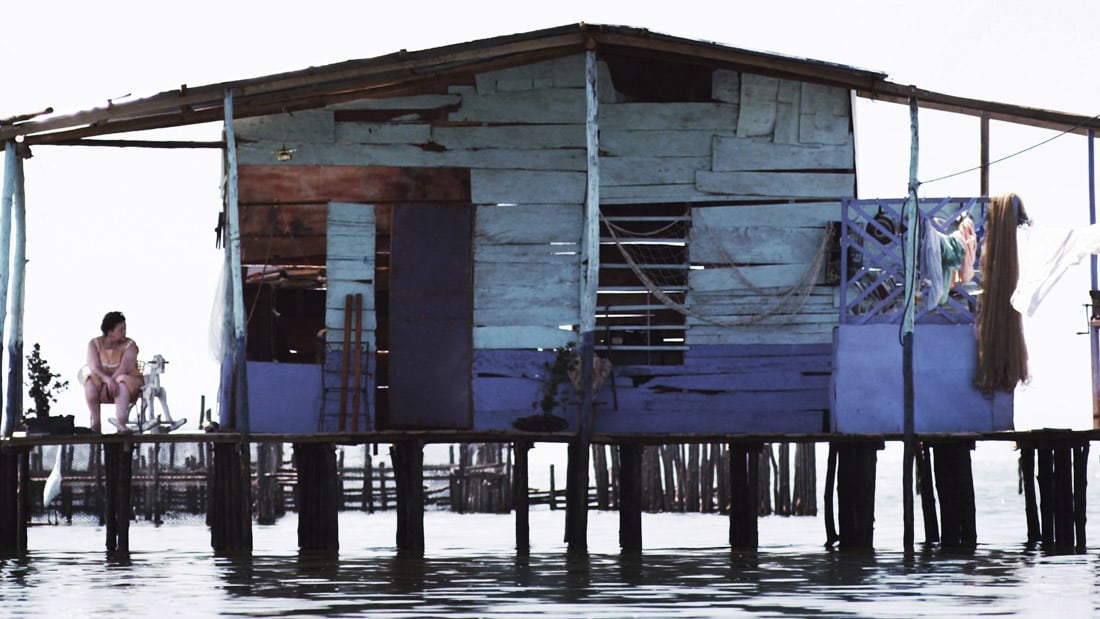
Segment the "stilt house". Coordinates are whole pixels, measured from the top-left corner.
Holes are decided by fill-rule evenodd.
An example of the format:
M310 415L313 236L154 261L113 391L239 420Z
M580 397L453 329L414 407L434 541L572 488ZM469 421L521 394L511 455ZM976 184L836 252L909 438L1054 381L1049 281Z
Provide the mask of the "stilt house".
M858 202L852 97L869 96L992 117L1025 118L1027 111L922 92L888 82L882 73L617 27L582 24L171 92L73 116L20 122L1 128L0 138L49 143L153 127L225 120L225 238L228 270L227 323L235 334L227 347L221 405L223 426L276 434L424 432L441 436L555 434L668 439L707 436L901 432L900 282L903 277L900 201ZM1010 430L1012 394L985 397L971 386L973 310L980 289L971 284L917 309L918 377L939 388L917 395L917 432ZM981 236L985 202L981 198L922 201L921 216L944 228L969 215ZM955 341L949 359L936 342Z

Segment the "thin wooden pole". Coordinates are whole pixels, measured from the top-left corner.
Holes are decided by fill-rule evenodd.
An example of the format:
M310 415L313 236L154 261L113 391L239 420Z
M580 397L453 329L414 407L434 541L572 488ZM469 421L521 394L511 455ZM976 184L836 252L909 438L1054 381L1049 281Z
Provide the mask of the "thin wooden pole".
M7 349L9 357L9 369L7 387L7 402L6 415L11 425L22 416L23 406L23 323L25 283L26 243L25 197L22 158L17 157L15 164L15 183L11 218L12 236L11 261L12 269L10 309L11 313L11 323L8 329Z
M916 289L916 260L920 222L917 203L919 147L918 115L919 107L916 97L910 97L909 103L910 109L911 143L908 196L905 220L909 222L905 238L906 247L905 258L905 308L902 331L903 361L903 406L904 410L903 429L904 439L903 462L903 516L904 522L903 545L906 550L912 550L914 545L913 464L915 442L914 429L914 395L915 391L913 371L914 345L914 308Z
M989 170L990 158L990 116L988 111L983 111L980 116L980 184L979 191L981 196L988 197L990 177Z
M1100 330L1100 325L1094 320L1090 320L1090 338L1093 420L1093 428L1100 429ZM1090 225L1095 225L1097 221L1095 178L1095 130L1090 128L1087 135L1088 169L1088 196ZM1090 257L1090 274L1091 290L1097 290L1100 285L1098 281L1098 258L1093 253ZM1092 317L1100 316L1100 307L1093 306L1091 313Z
M0 199L0 337L3 333L7 316L7 306L10 270L10 246L11 220L16 181L18 161L17 146L13 140L9 140L6 144L5 153L5 167L2 199ZM17 419L5 414L3 418L3 426L0 430L0 435L7 437L14 431ZM0 364L3 357L3 348L0 346Z
M585 54L585 84L586 186L584 224L582 233L580 287L579 344L581 391L577 436L570 442L567 476L567 499L566 536L569 552L587 553L587 494L589 461L588 450L591 441L593 404L592 371L594 363L594 344L595 314L599 275L599 252L600 176L597 73L596 51L590 47Z
M234 391L232 420L243 441L247 442L250 429L247 386L246 333L241 258L241 238L238 207L238 164L233 119L233 96L231 88L224 91L224 127L228 173L226 192L226 218L230 277L233 326L233 361Z

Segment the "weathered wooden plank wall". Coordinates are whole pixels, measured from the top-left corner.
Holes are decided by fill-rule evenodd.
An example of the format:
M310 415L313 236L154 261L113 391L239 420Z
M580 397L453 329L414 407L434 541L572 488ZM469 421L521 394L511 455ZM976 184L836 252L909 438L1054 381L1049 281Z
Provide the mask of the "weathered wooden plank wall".
M827 223L839 219L840 199L854 195L855 178L849 95L846 90L724 70L713 71L710 100L656 102L631 99L616 90L611 69L599 63L600 195L603 204L692 203L689 256L693 264L686 303L696 316L688 319L686 366L621 367L596 395L597 431L683 431L820 430L828 404L829 344L837 320L836 293L818 272L798 313L780 312L751 324L739 324L767 309L771 295L797 284L816 259ZM323 110L239 121L241 166L293 166L308 172L303 182L324 184L323 175L357 178L349 169L366 166L418 169L443 167L469 170L469 199L474 206L473 390L476 428L507 429L514 418L531 414L552 349L577 338L567 327L580 324L580 238L586 187L584 55L577 55L483 73L438 92L345 103ZM369 222L329 212L329 299L326 312L329 342L341 341L343 295L360 290L370 310L372 266L360 260L373 249ZM373 311L364 314L364 337L373 343ZM255 194L279 202L279 191L258 188ZM277 162L274 152L293 148L292 160Z
M325 340L328 347L340 346L345 340L345 300L347 295L362 294L361 340L374 349L376 324L374 287L375 269L375 248L374 207L369 205L346 203L330 203L328 207L326 279L327 291L326 295ZM348 341L353 341L352 335Z

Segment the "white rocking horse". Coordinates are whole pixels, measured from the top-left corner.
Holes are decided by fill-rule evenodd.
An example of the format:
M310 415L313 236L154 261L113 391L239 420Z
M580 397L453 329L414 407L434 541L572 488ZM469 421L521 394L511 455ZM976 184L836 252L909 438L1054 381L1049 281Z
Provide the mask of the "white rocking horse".
M186 418L175 420L171 417L167 403L166 389L160 384L160 375L165 372L165 367L168 362L158 353L152 360L143 364L144 384L141 389L141 403L137 420L129 422L126 426L135 432L155 432L160 433L173 431L183 426L186 422ZM163 414L155 414L154 407L158 400L163 410ZM115 424L115 419L108 419L110 423Z

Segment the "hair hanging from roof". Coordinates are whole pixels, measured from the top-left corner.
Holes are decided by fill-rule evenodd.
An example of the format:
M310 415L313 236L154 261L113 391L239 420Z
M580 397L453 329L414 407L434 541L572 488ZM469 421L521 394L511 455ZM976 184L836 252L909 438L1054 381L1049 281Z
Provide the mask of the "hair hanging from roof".
M978 345L976 374L974 384L984 393L989 394L996 390L1012 391L1018 383L1028 381L1027 350L1023 335L1021 315L1010 305L1010 298L1017 284L1019 270L1016 233L1018 224L1028 221L1023 204L1016 194L1010 193L991 198L987 215L981 261L983 292L980 298L977 319Z

